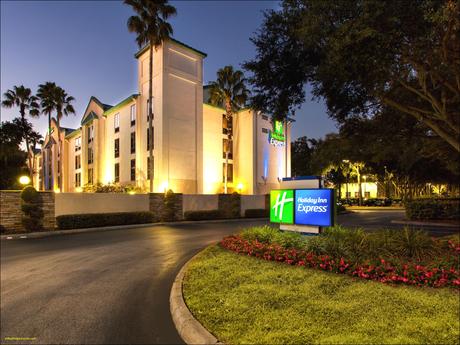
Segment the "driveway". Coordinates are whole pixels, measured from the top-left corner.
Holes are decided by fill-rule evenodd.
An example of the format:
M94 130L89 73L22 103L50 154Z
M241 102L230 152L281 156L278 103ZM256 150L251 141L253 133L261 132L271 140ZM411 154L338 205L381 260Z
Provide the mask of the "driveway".
M266 224L265 220L264 221L230 222L185 224L170 226L158 226L68 235L36 239L1 241L1 344L8 344L14 341L6 341L4 337L37 338L31 344L131 344L182 343L169 316L169 294L172 283L181 266L202 248L243 227ZM370 213L362 212L339 216L339 223L349 226L363 226L370 230L387 225L396 227L390 220L402 218L397 214L375 211Z

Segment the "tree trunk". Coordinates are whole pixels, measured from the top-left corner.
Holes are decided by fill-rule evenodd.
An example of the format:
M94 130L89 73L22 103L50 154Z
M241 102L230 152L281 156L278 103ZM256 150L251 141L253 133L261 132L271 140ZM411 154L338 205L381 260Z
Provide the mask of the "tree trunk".
M58 151L57 149L58 155L58 186L59 192L62 192L62 182L63 178L62 163L62 153L61 146L60 127L60 119L62 115L63 114L59 113L57 115L57 126L58 146Z
M153 143L154 139L153 134L153 123L152 100L153 76L153 42L150 42L149 71L149 93L148 97L149 101L148 111L149 117L149 136L150 140L149 145L149 167L148 165L150 179L149 183L149 189L150 193L153 193L154 166L153 157Z
M23 137L25 141L26 145L26 151L28 162L28 168L30 179L33 180L33 172L32 161L30 151L29 142L29 138L25 130L26 126L25 115L25 110L23 106L21 106L20 110L21 120L23 128Z
M49 169L48 174L48 179L47 183L49 191L50 190L52 190L52 186L54 185L54 174L53 169ZM49 125L48 129L49 137L49 142L51 139L51 134L52 136L51 129L51 111L48 115L48 119ZM48 162L51 156L53 154L50 146L47 150L47 160ZM47 168L51 165L47 164ZM48 182L51 180L51 183Z
M357 169L358 184L359 194L359 206L362 206L362 192L361 175L359 170L359 166Z

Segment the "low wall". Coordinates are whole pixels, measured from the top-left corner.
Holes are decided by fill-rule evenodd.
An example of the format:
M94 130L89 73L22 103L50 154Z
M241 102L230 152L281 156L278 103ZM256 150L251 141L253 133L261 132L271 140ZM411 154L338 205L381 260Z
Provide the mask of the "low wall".
M265 209L266 207L266 199L265 195L241 195L241 216L244 216L246 210L249 209Z
M218 195L208 195L202 194L204 195L194 194L183 195L183 212L190 211L213 210L218 209Z
M23 213L21 209L21 191L0 191L0 226L8 233L18 233L25 232L22 222ZM43 211L44 216L43 221L43 226L44 230L53 230L55 227L55 194L51 192L39 192L41 201L40 205Z
M116 193L55 193L56 204L55 211L56 216L68 214L104 213L121 212L127 212L148 211L150 210L148 194L133 194L135 195Z

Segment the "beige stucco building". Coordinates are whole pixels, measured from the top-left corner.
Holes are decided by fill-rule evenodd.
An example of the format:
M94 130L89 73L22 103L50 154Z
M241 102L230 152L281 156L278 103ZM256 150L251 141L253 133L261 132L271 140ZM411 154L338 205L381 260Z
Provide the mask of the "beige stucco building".
M161 192L171 188L174 192L208 194L223 193L224 187L225 148L228 130L233 134L228 163L228 192L237 191L244 194L266 194L270 189L279 187L279 179L290 176L290 122L282 123L283 140L272 138L273 126L270 118L247 108L234 115L232 124L228 126L223 115L225 110L208 104L207 86L203 87L203 61L205 54L178 41L171 39L154 51L153 64L153 120L154 192ZM47 135L41 153L36 156L37 173L33 181L37 188L68 192L81 191L83 186L97 183L131 185L143 191L148 191L150 179L147 172L149 152L147 143L148 137L149 48L144 48L135 55L138 62L138 92L112 106L103 103L95 97L91 97L81 119L81 127L75 130L60 128L62 155L58 154L57 126L53 120L51 138Z

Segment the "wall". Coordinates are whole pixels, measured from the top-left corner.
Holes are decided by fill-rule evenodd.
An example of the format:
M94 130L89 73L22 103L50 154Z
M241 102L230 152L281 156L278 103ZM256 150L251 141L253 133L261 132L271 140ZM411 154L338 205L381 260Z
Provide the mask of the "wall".
M233 126L234 130L233 141L233 166L234 172L233 181L234 191L241 185L242 189L238 191L242 194L254 194L254 179L253 179L255 171L254 166L254 131L253 124L254 126L253 116L255 116L254 112L250 110L244 110L235 115L233 119Z
M132 195L128 194L110 193L58 193L56 196L56 216L67 214L101 213L122 212L149 211L149 199L148 194L136 194Z
M265 209L266 207L266 196L264 195L242 195L241 198L241 216L244 216L246 210L249 209Z
M216 210L218 207L218 195L202 195L197 194L193 195L183 195L183 212L189 211L206 210Z
M367 193L369 193L369 198L377 198L377 189L378 191L377 183L373 182L362 182L362 194L363 198L365 198ZM359 196L359 187L358 183L348 183L348 192L350 193L350 198L358 198ZM347 184L343 183L341 186L341 194L342 198L346 198Z
M3 230L4 227L7 233L16 233L25 232L21 222L22 216L23 214L21 210L21 191L0 191L0 224ZM42 202L42 209L44 213L43 224L44 230L53 230L55 227L55 198L54 200L55 193L51 192L39 192Z

